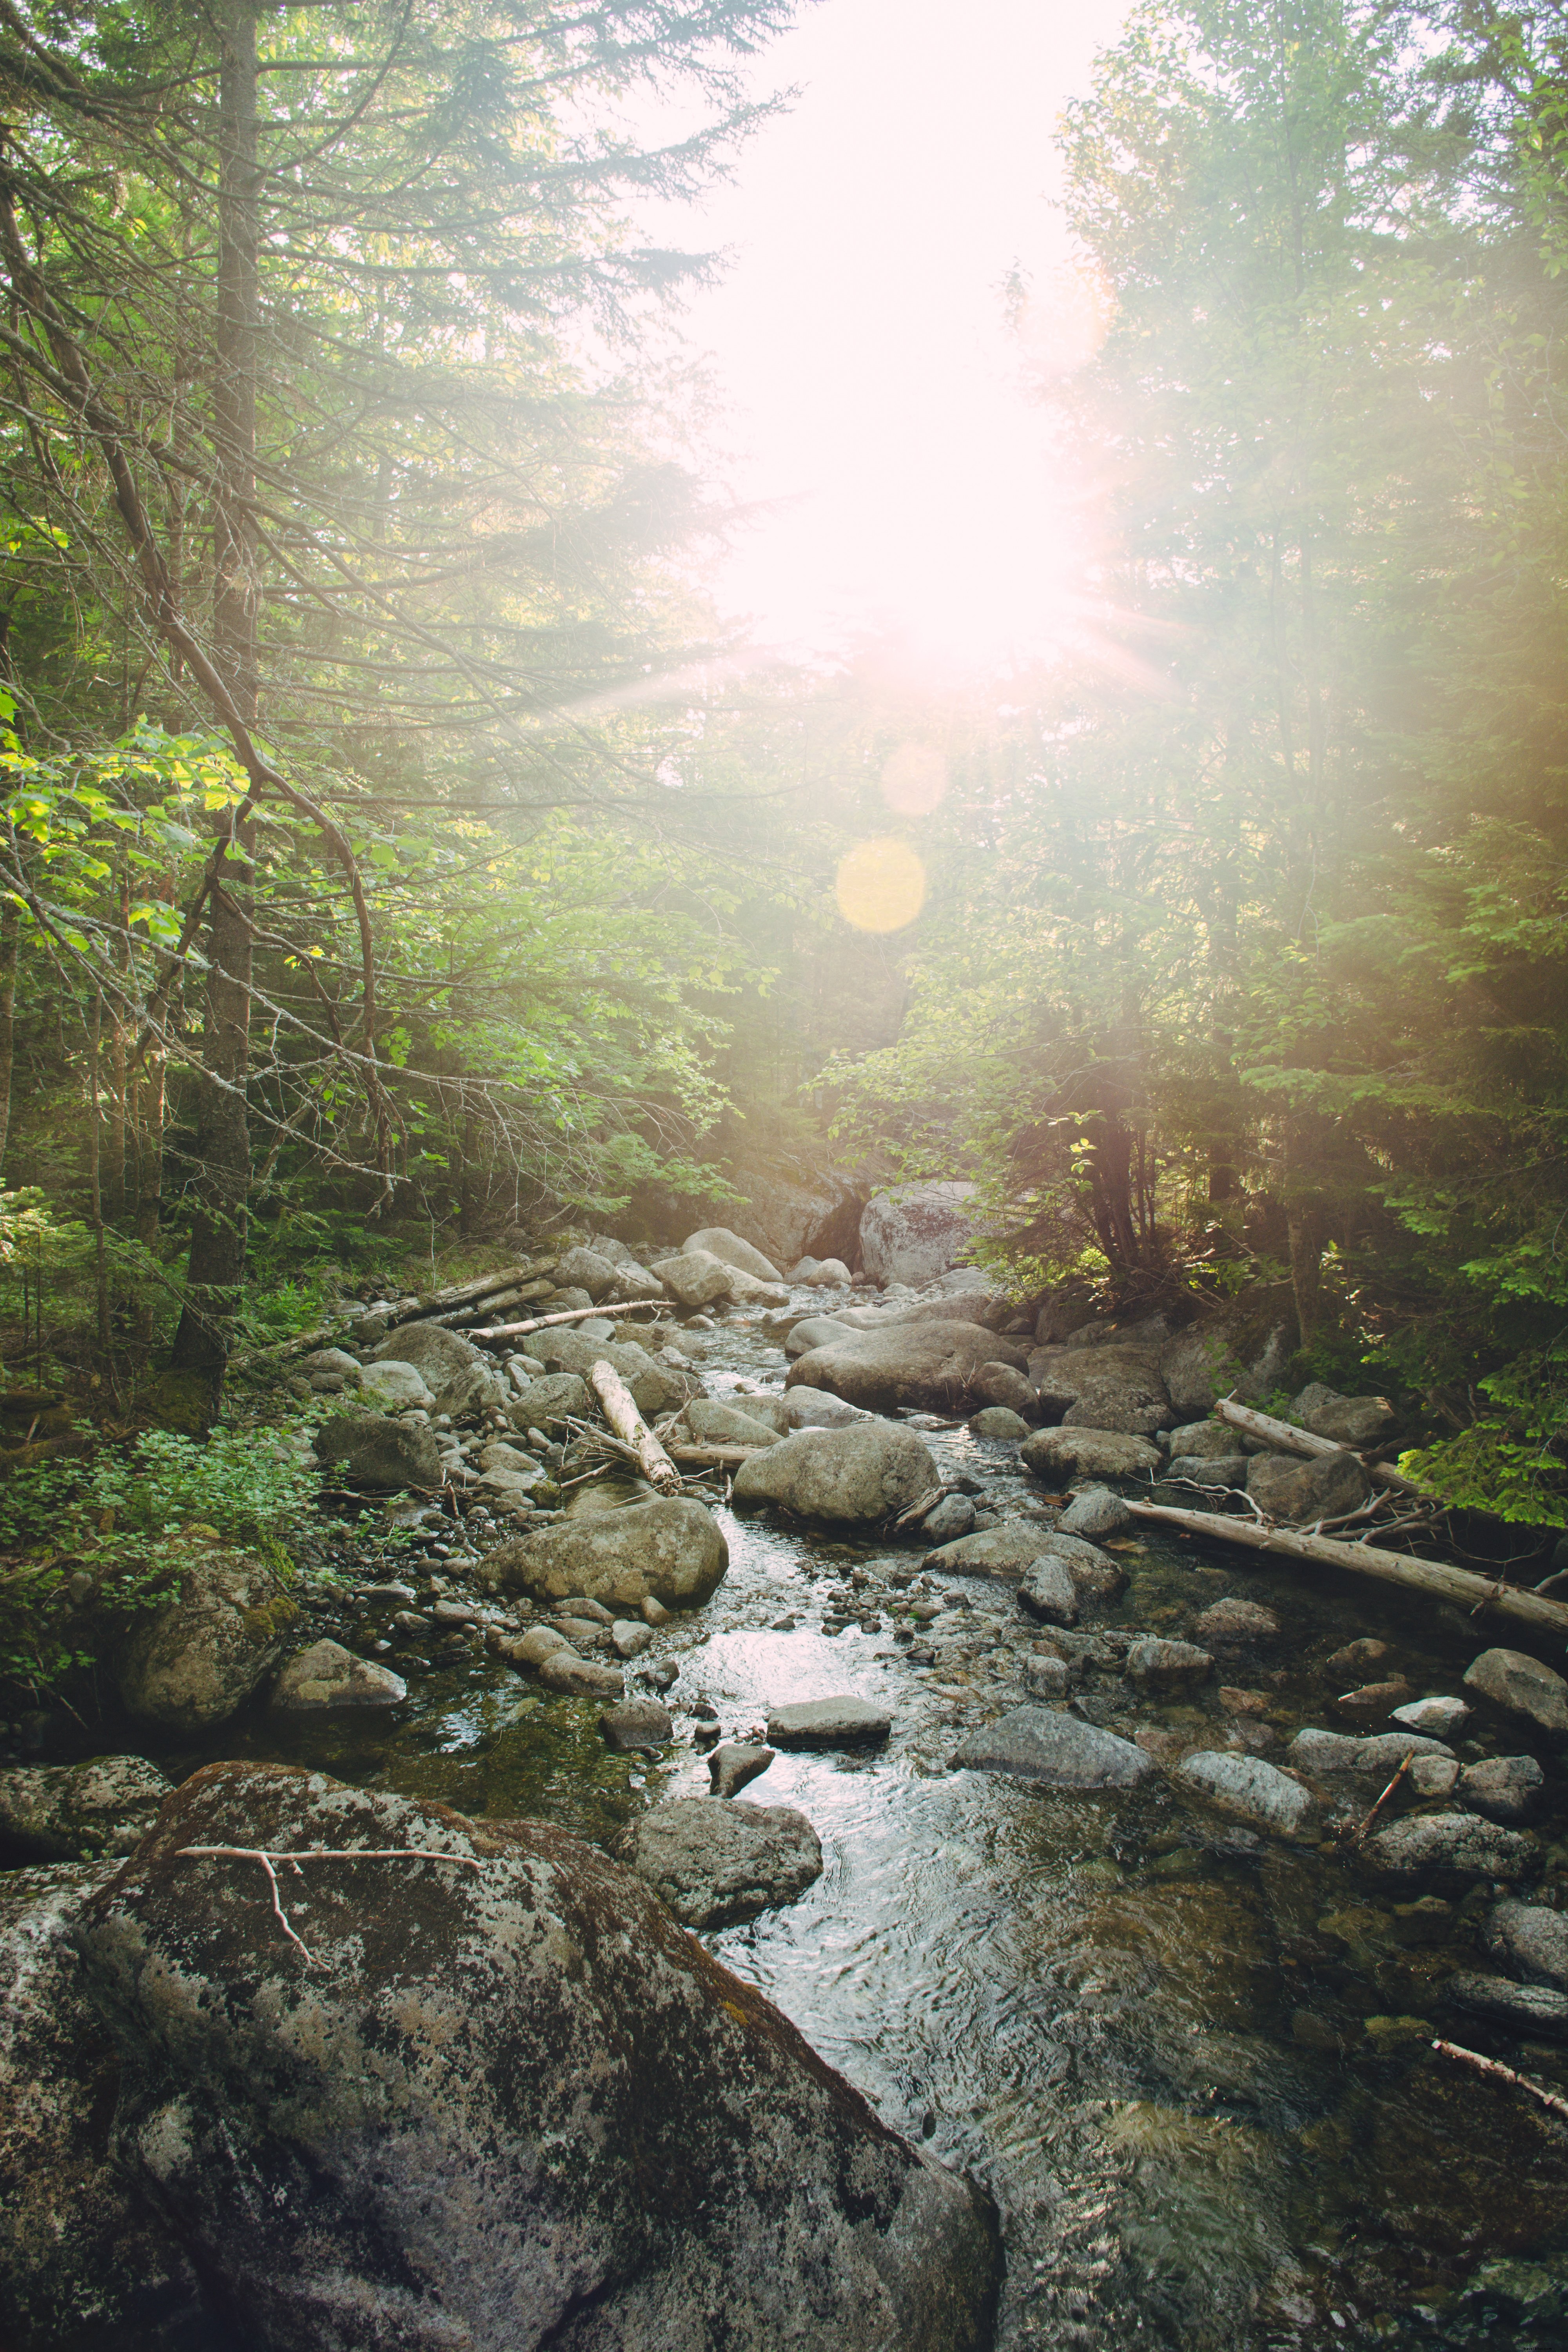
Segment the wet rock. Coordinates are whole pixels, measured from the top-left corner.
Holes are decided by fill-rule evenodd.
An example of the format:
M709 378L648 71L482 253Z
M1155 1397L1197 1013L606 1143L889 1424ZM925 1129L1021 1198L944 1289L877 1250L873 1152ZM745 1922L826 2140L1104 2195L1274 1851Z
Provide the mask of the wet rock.
M1467 1766L1458 1776L1458 1796L1460 1802L1495 1822L1514 1822L1529 1820L1540 1809L1545 1780L1539 1763L1530 1755L1487 1759Z
M216 1550L181 1559L166 1603L135 1619L114 1660L115 1681L123 1705L136 1720L185 1732L205 1729L232 1717L278 1662L286 1638L299 1614L298 1605L282 1592L271 1566L241 1553Z
M777 1267L763 1252L727 1227L704 1228L688 1237L683 1246L683 1254L708 1253L728 1266L763 1283L777 1286L784 1280Z
M1376 1720L1391 1717L1396 1706L1409 1700L1412 1685L1401 1679L1369 1684L1338 1695L1334 1703L1342 1713L1370 1720Z
M668 1608L694 1607L710 1598L728 1567L728 1547L712 1517L699 1502L679 1498L656 1500L590 1517L563 1522L499 1547L487 1555L475 1575L491 1589L521 1591L544 1601L580 1593L628 1609L650 1594Z
M319 1462L352 1485L377 1491L440 1487L443 1477L441 1458L433 1432L426 1426L370 1414L334 1414L321 1425L312 1443Z
M1474 1660L1464 1676L1464 1685L1508 1711L1523 1716L1545 1731L1557 1736L1568 1733L1568 1681L1525 1653L1495 1647L1483 1653Z
M1395 1427L1397 1416L1386 1399L1380 1396L1345 1397L1317 1382L1301 1391L1291 1406L1291 1416L1310 1433L1358 1451L1375 1445Z
M163 1828L111 1891L89 1902L82 1939L89 1979L125 2056L119 2120L123 2144L225 2302L268 2352L318 2352L331 2343L509 2348L544 2342L700 2352L719 2312L731 2345L830 2352L860 2341L978 2352L997 2270L993 2235L971 2191L900 2141L765 2000L697 1948L637 1876L550 1824L485 1822L272 1766L209 1767L165 1806ZM265 1884L250 1864L177 1859L178 1846L219 1843L436 1848L476 1858L477 1870L427 1860L313 1868L289 1895L313 1968L276 1932Z
M1495 2025L1526 2035L1568 2038L1568 1993L1538 1983L1520 1984L1506 1979L1463 1971L1449 1979L1443 1990L1445 1999L1452 2004Z
M532 1380L513 1397L506 1410L513 1426L522 1432L533 1426L547 1435L559 1435L564 1431L567 1420L591 1418L594 1402L585 1381L574 1372L563 1372Z
M1065 1698L1072 1675L1068 1660L1050 1654L1030 1654L1022 1661L1024 1683L1033 1697L1042 1701Z
M983 1399L987 1406L1009 1410L1021 1418L1037 1412L1038 1402L1032 1385L1022 1371L1007 1364L994 1362L982 1365L973 1376L971 1385L973 1393Z
M108 2127L119 2086L119 2055L81 1985L72 1935L84 1900L116 1876L117 1862L23 1870L0 1880L0 2341L17 2352L68 2350L216 2352L224 2338L216 2316L205 2313L194 2273L174 2236L111 2160Z
M1258 1507L1274 1519L1305 1525L1325 1518L1337 1517L1358 1508L1373 1490L1365 1468L1348 1453L1307 1458L1292 1455L1266 1454L1251 1456L1247 1474L1247 1491Z
M719 1801L716 1796L678 1799L651 1808L616 1838L610 1850L658 1894L677 1918L689 1928L701 1930L741 1922L795 1902L823 1873L821 1844L807 1817L792 1808Z
M591 1302L595 1304L607 1297L616 1287L619 1269L616 1263L590 1247L578 1246L570 1250L558 1259L553 1277L558 1287L578 1287L586 1292Z
M1268 1610L1242 1597L1227 1596L1208 1606L1195 1620L1194 1630L1201 1641L1211 1642L1256 1641L1276 1637L1282 1632L1278 1618Z
M1311 1774L1346 1774L1389 1777L1410 1754L1436 1756L1454 1760L1445 1744L1429 1737L1401 1732L1361 1738L1309 1727L1297 1733L1288 1749L1292 1764Z
M0 1856L7 1868L24 1863L89 1861L102 1856L128 1854L145 1832L173 1784L160 1769L141 1757L114 1755L64 1767L33 1767L0 1771Z
M1069 1714L1037 1705L1012 1709L994 1723L970 1732L954 1757L955 1767L1002 1772L1060 1787L1087 1790L1133 1787L1155 1769L1150 1758L1132 1743Z
M974 1402L973 1380L984 1367L1005 1358L1009 1344L993 1332L962 1320L942 1319L868 1330L836 1327L830 1336L800 1354L787 1375L790 1389L804 1386L824 1389L870 1412L889 1413L903 1409L958 1413Z
M1075 1624L1079 1614L1078 1592L1068 1569L1061 1559L1044 1553L1033 1562L1026 1578L1017 1587L1016 1601L1029 1616L1045 1622L1064 1626Z
M815 1701L787 1705L769 1710L766 1720L766 1738L773 1747L789 1749L820 1749L877 1746L886 1741L891 1729L891 1715L886 1710L854 1695L843 1695Z
M1023 1466L1049 1485L1060 1486L1079 1478L1132 1477L1158 1470L1161 1461L1160 1452L1145 1436L1098 1428L1062 1426L1038 1430L1019 1450Z
M1399 1877L1444 1876L1515 1880L1525 1874L1538 1860L1537 1842L1530 1832L1494 1824L1470 1812L1412 1815L1372 1834L1360 1850L1363 1858L1373 1869Z
M622 1619L614 1621L610 1629L611 1643L617 1654L624 1660L639 1655L648 1648L653 1637L653 1629L642 1620Z
M1323 1672L1334 1680L1346 1680L1381 1663L1388 1654L1388 1645L1381 1641L1362 1636L1336 1651L1324 1661Z
M913 1431L896 1423L867 1421L842 1430L802 1430L745 1462L735 1475L732 1490L736 1503L772 1501L805 1517L852 1524L873 1523L894 1516L935 1490L941 1478L931 1454Z
M713 1399L695 1399L687 1406L684 1417L696 1440L703 1444L771 1444L777 1442L781 1433L765 1422L747 1412L743 1407Z
M406 1698L405 1681L387 1668L358 1657L334 1640L321 1639L289 1658L272 1690L268 1704L275 1712L314 1713L345 1708L390 1706Z
M1148 1693L1166 1693L1195 1688L1208 1678L1215 1664L1211 1654L1185 1642L1146 1636L1133 1643L1126 1654L1126 1673L1139 1689Z
M1205 1488L1231 1491L1246 1489L1252 1457L1239 1452L1222 1455L1172 1455L1162 1474L1163 1479L1173 1482L1189 1482Z
M544 1686L563 1696L585 1697L622 1696L625 1679L619 1669L584 1658L568 1645L552 1650L539 1664L539 1680Z
M1393 1710L1392 1719L1417 1733L1447 1741L1456 1737L1470 1717L1471 1710L1461 1699L1447 1696L1427 1696L1401 1706Z
M572 1647L569 1639L551 1626L532 1626L514 1644L512 1654L515 1662L527 1666L540 1666L552 1653Z
M1568 1916L1542 1906L1509 1899L1497 1905L1488 1921L1483 1939L1487 1951L1526 1979L1568 1993Z
M585 1381L595 1362L607 1360L627 1385L642 1414L652 1417L683 1405L693 1391L690 1381L674 1369L658 1362L640 1343L586 1339L566 1327L539 1334L536 1344L543 1350L543 1359L552 1370L575 1374Z
M770 1748L757 1744L728 1742L714 1749L708 1759L711 1794L727 1800L766 1770L774 1759L774 1751Z
M605 1746L617 1754L656 1750L674 1739L674 1722L667 1708L658 1701L651 1698L628 1698L601 1714L598 1726Z
M921 1533L934 1545L941 1546L953 1540L960 1539L973 1529L975 1522L974 1506L968 1496L959 1494L945 1496L921 1524Z
M1079 1491L1058 1522L1060 1533L1091 1539L1118 1532L1132 1524L1132 1516L1122 1498L1105 1486L1089 1486Z
M895 1187L868 1202L860 1219L859 1240L862 1265L874 1282L922 1287L951 1269L972 1240L974 1228L971 1207L975 1187L960 1181Z
M1086 1595L1101 1600L1112 1599L1123 1590L1128 1580L1126 1571L1113 1556L1079 1536L1070 1535L1059 1528L1047 1532L1041 1547L1042 1552L1063 1561L1081 1599Z
M1457 1759L1426 1754L1414 1756L1409 1763L1408 1784L1413 1794L1425 1798L1445 1797L1452 1794L1458 1783L1459 1769Z
M1197 1794L1258 1827L1292 1836L1303 1832L1317 1810L1311 1793L1282 1769L1255 1756L1200 1749L1184 1757L1177 1768L1179 1779Z

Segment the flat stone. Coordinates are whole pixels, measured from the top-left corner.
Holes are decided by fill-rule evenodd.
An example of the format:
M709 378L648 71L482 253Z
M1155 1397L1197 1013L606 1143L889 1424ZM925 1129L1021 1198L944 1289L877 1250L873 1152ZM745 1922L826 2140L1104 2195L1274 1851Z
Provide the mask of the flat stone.
M1036 1559L1025 1580L1018 1585L1016 1598L1020 1606L1034 1619L1058 1625L1071 1625L1077 1622L1079 1609L1077 1588L1064 1561L1047 1553Z
M1281 1631L1279 1622L1271 1611L1242 1597L1226 1596L1209 1606L1195 1620L1194 1631L1202 1642L1262 1640L1278 1636Z
M1077 1426L1062 1426L1038 1430L1019 1451L1023 1466L1050 1486L1063 1486L1079 1478L1130 1478L1159 1470L1162 1457L1158 1448L1146 1437L1133 1433Z
M1506 1979L1462 1971L1450 1979L1443 1989L1445 2000L1470 2013L1524 2035L1542 2035L1556 2039L1568 2038L1568 1993L1537 1983L1519 1984Z
M722 1798L732 1798L738 1790L765 1771L774 1759L774 1749L757 1744L728 1742L714 1749L708 1759L711 1794Z
M791 1704L771 1709L766 1719L766 1738L774 1747L787 1748L824 1748L880 1745L889 1736L892 1718L888 1711L857 1696L844 1695L816 1701Z
M1526 1979L1568 1993L1568 1916L1542 1906L1509 1898L1494 1906L1482 1938L1487 1950Z
M1201 1796L1258 1827L1293 1835L1302 1832L1317 1810L1311 1793L1282 1769L1256 1757L1225 1752L1201 1750L1185 1756L1176 1769L1182 1780Z
M363 1707L384 1707L398 1705L406 1698L406 1682L387 1668L357 1656L334 1641L322 1638L289 1658L273 1688L268 1703L273 1712L312 1713Z
M645 1652L652 1643L653 1629L640 1620L616 1619L610 1629L610 1641L617 1654L624 1659L629 1659Z
M1444 1876L1510 1880L1519 1878L1533 1866L1539 1856L1538 1843L1529 1832L1495 1825L1470 1812L1411 1815L1368 1837L1360 1852L1372 1869L1400 1877Z
M1347 1774L1390 1777L1409 1754L1436 1756L1454 1762L1449 1748L1433 1738L1407 1733L1373 1735L1363 1738L1309 1727L1297 1733L1289 1747L1290 1760L1298 1768L1313 1774Z
M1079 1491L1058 1520L1059 1533L1092 1539L1116 1533L1132 1524L1132 1516L1123 1499L1111 1489L1103 1486L1089 1486Z
M1428 1696L1410 1702L1394 1709L1391 1719L1415 1732L1445 1740L1453 1739L1469 1719L1472 1710L1459 1698L1447 1696Z
M598 1726L605 1743L613 1752L626 1753L656 1749L669 1743L674 1738L674 1723L667 1708L656 1698L626 1698L601 1714Z
M968 1735L954 1756L955 1767L1002 1772L1058 1787L1091 1790L1131 1787L1155 1769L1151 1759L1131 1742L1072 1715L1039 1706L1023 1706Z
M822 1874L821 1845L808 1819L795 1809L728 1801L710 1796L679 1799L653 1807L626 1827L612 1843L611 1852L656 1890L677 1919L699 1931L743 1921L796 1901Z
M1171 1692L1196 1687L1207 1679L1215 1664L1211 1654L1185 1642L1146 1636L1133 1643L1126 1654L1126 1671L1129 1678L1141 1689L1149 1692Z
M1530 1819L1540 1808L1545 1780L1539 1763L1530 1755L1487 1759L1467 1766L1458 1776L1458 1801L1495 1822L1516 1822Z
M1387 1718L1397 1706L1408 1701L1411 1685L1402 1678L1369 1684L1339 1695L1334 1703L1344 1713L1372 1720Z
M585 1660L567 1646L551 1651L539 1665L539 1680L547 1687L563 1695L580 1696L620 1696L624 1690L624 1678L619 1669Z
M1527 1654L1494 1647L1476 1657L1464 1676L1464 1685L1509 1711L1523 1716L1553 1735L1568 1734L1568 1681Z
M1023 1441L1031 1434L1031 1423L1017 1412L1005 1406L988 1405L971 1416L968 1426L973 1434L989 1441Z
M100 1856L126 1856L145 1833L174 1784L156 1766L137 1756L105 1756L70 1766L39 1766L0 1771L0 1861L6 1868L21 1863L91 1861Z

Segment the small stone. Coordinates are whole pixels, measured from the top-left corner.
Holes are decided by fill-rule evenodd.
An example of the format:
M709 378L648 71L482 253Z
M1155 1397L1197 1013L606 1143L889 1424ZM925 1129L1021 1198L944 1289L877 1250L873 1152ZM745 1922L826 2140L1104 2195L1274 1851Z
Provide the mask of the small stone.
M1464 1676L1464 1685L1508 1711L1522 1715L1551 1734L1568 1734L1568 1681L1528 1654L1497 1647L1484 1652L1475 1659Z
M1201 1641L1261 1640L1279 1635L1281 1630L1279 1620L1269 1610L1244 1598L1225 1596L1200 1613L1193 1629Z
M973 1532L975 1516L973 1504L965 1495L952 1494L943 1497L921 1523L921 1534L934 1545L942 1545Z
M658 1700L648 1698L626 1698L600 1715L599 1728L605 1744L613 1752L625 1753L656 1749L674 1739L674 1723L668 1710Z
M1493 1821L1514 1822L1529 1819L1539 1808L1545 1779L1538 1762L1530 1755L1487 1759L1466 1767L1458 1777L1458 1801Z
M1461 1699L1447 1696L1427 1696L1393 1709L1392 1719L1416 1732L1447 1741L1457 1736L1469 1719L1472 1711Z
M1044 1622L1065 1626L1076 1624L1079 1610L1077 1591L1068 1569L1060 1559L1046 1553L1037 1559L1016 1591L1017 1602L1029 1615Z
M1031 1424L1017 1412L1004 1405L988 1405L970 1417L968 1427L971 1433L984 1440L994 1442L1009 1441L1021 1442L1031 1434Z
M679 1668L672 1662L665 1661L642 1670L638 1678L642 1683L658 1692L662 1693L670 1689L679 1678Z
M1070 1667L1066 1660L1053 1655L1035 1654L1025 1656L1023 1663L1024 1681L1032 1696L1042 1701L1066 1697L1070 1677Z
M1363 1636L1337 1650L1324 1663L1324 1673L1333 1680L1345 1681L1381 1663L1388 1655L1388 1646L1384 1642Z
M357 1657L338 1643L323 1638L289 1659L273 1689L269 1704L274 1712L311 1713L344 1708L395 1706L406 1698L406 1683L385 1667Z
M619 1656L627 1660L640 1654L649 1647L653 1639L652 1629L638 1620L619 1619L614 1622L610 1629L611 1643Z
M1444 1990L1445 1998L1455 2005L1490 2022L1523 2034L1568 2039L1568 1993L1537 1983L1521 1985L1505 1979L1461 1971L1449 1979Z
M860 1697L847 1694L816 1701L792 1704L769 1711L765 1735L772 1745L786 1748L822 1748L879 1745L887 1739L891 1730L891 1715Z
M430 1614L437 1624L448 1626L460 1626L477 1622L479 1616L479 1610L470 1604L442 1598L434 1602Z
M1452 1794L1459 1777L1459 1769L1457 1759L1441 1756L1417 1755L1411 1759L1408 1776L1408 1785L1415 1795L1424 1798L1444 1797Z
M1130 1679L1142 1691L1157 1693L1194 1688L1206 1680L1213 1670L1214 1659L1208 1652L1184 1642L1146 1636L1133 1643L1127 1654L1126 1671Z
M1130 1741L1068 1713L1036 1705L1013 1709L995 1722L968 1734L954 1758L955 1767L1002 1772L1065 1788L1095 1789L1131 1787L1149 1776L1154 1768L1151 1759Z
M396 1630L408 1634L416 1635L430 1631L430 1620L426 1616L414 1611L405 1609L395 1612L390 1622Z
M578 1696L620 1696L624 1690L624 1679L619 1670L584 1660L568 1647L554 1649L542 1663L538 1676L545 1686L563 1695Z
M1339 1695L1334 1703L1344 1713L1373 1720L1388 1717L1397 1706L1407 1702L1411 1695L1411 1685L1400 1679L1366 1685Z
M1483 1939L1487 1950L1529 1980L1542 1983L1568 1993L1568 1916L1540 1906L1511 1899L1500 1903L1490 1915Z
M729 1741L714 1749L708 1759L711 1794L729 1800L741 1789L765 1771L774 1759L774 1750L765 1746Z
M1092 1486L1080 1489L1058 1520L1059 1532L1092 1540L1118 1531L1132 1524L1132 1516L1123 1499L1106 1486Z
M1303 1832L1317 1809L1310 1793L1287 1773L1256 1757L1213 1751L1199 1751L1185 1757L1178 1768L1179 1777L1197 1793L1258 1827L1293 1835Z
M639 1602L639 1613L646 1625L656 1630L670 1622L674 1613L651 1594L646 1594Z

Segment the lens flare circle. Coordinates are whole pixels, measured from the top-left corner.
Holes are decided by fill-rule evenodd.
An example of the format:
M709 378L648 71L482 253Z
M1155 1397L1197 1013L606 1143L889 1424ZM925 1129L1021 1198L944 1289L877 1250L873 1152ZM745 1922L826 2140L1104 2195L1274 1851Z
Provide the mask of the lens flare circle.
M888 934L906 927L920 912L926 898L926 875L922 861L908 844L891 835L863 842L845 856L837 870L836 891L838 908L845 920L861 931Z

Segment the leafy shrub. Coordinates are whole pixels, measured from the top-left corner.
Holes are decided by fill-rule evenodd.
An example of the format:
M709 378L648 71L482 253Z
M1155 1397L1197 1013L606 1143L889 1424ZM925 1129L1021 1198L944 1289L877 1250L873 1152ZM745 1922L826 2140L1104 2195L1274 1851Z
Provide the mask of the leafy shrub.
M1479 1381L1480 1391L1499 1411L1481 1416L1454 1437L1400 1456L1401 1473L1439 1493L1451 1506L1486 1512L1509 1522L1553 1527L1568 1526L1568 1390L1563 1352L1524 1357Z

